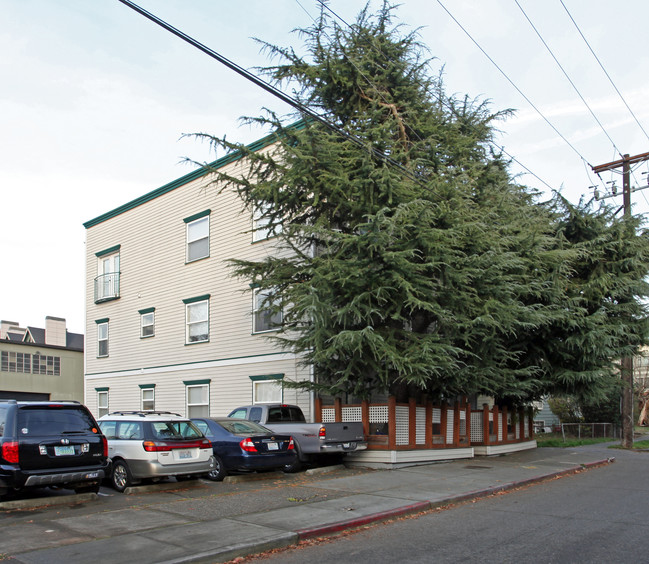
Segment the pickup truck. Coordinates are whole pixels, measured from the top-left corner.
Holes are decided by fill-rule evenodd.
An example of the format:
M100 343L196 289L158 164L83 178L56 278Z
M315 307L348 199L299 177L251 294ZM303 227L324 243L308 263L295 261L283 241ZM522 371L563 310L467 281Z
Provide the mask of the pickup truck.
M364 436L362 422L334 423L307 423L303 413L298 406L282 404L258 404L238 407L230 413L229 417L247 419L258 423L278 433L287 434L293 437L298 456L296 462L283 468L285 472L297 472L304 463L319 459L327 458L331 459L339 458L348 453L367 449L367 443Z

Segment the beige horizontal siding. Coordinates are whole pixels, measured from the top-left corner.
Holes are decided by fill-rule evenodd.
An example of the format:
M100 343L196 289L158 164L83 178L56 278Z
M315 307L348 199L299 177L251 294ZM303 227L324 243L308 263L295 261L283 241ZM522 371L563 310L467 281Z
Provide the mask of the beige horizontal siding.
M308 378L308 374L297 368L294 359L250 364L250 358L264 359L268 355L279 352L264 336L252 334L252 298L248 281L234 278L225 261L231 258L256 259L277 253L275 240L252 243L251 214L232 190L221 191L222 186L214 183L211 175L196 180L86 229L86 402L96 414L96 387L109 387L109 408L129 410L140 408L140 384L156 384L156 409L185 413L185 388L182 380L211 379L211 414L224 415L235 406L252 401L252 387L249 375L285 373L287 378ZM94 304L94 280L97 275L97 253L120 244L120 299ZM210 339L208 343L185 344L185 306L183 299L210 294ZM183 219L210 208L210 257L186 265L186 225ZM97 358L97 320L109 318L109 357ZM140 339L140 309L155 308L155 337ZM285 400L300 404L309 413L309 394L286 390ZM239 358L228 366L200 367L200 363L224 360ZM221 169L233 175L241 172L244 162L238 161ZM164 372L151 369L164 366ZM130 375L119 375L130 370Z

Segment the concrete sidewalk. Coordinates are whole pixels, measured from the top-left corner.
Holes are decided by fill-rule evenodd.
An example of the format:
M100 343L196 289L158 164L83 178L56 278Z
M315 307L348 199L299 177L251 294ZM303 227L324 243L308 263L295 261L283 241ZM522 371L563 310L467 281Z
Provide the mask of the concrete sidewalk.
M485 496L610 463L614 452L600 446L596 448L556 449L543 448L497 457L488 457L388 470L329 469L295 478L290 475L268 474L243 487L235 480L224 484L199 481L195 489L179 483L176 491L167 491L159 484L146 493L112 498L123 507L101 508L102 499L75 504L58 511L56 506L16 511L0 508L0 559L11 557L17 562L30 563L102 564L121 560L141 563L225 562L233 558L297 544L300 540L326 535L399 516Z

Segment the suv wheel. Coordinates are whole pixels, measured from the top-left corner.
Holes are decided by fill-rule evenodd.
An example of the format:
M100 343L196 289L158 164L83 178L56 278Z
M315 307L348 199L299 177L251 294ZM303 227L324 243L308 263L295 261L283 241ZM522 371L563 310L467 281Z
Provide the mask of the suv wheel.
M120 492L124 492L124 490L132 484L132 477L129 468L125 461L121 460L113 461L113 466L111 474L111 484L116 491Z

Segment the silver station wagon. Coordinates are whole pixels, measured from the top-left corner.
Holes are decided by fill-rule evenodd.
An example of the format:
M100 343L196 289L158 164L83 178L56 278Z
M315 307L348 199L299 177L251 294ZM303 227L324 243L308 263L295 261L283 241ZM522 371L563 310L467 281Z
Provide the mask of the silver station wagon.
M137 484L146 479L156 480L171 476L175 477L178 481L202 477L214 470L215 466L212 444L190 420L174 413L154 411L119 411L105 415L97 421L108 442L108 454L112 461L112 470L110 476L110 484L118 491L122 492L128 487Z

